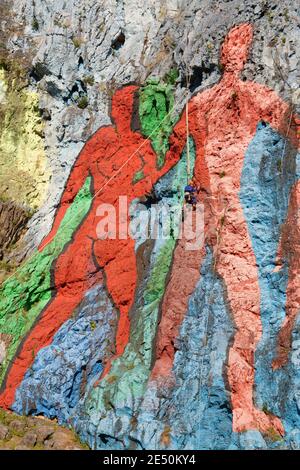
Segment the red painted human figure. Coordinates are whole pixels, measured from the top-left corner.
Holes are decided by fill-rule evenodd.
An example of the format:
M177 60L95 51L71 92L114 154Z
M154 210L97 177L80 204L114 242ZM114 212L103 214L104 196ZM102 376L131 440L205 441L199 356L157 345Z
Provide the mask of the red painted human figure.
M16 389L20 384L28 368L32 365L35 356L40 349L50 344L54 335L62 324L69 319L73 312L95 280L100 269L104 271L107 289L120 313L116 341L116 355L120 355L127 344L130 324L128 314L134 299L137 275L134 242L130 237L124 240L119 238L102 240L96 238L96 228L99 218L96 214L97 209L101 203L111 204L118 208L118 196L127 196L129 205L133 199L148 194L156 181L174 165L181 155L177 152L169 153L168 159L162 169L158 170L156 166L156 155L149 141L131 127L132 117L137 87L131 85L116 91L112 99L112 116L114 125L100 128L87 142L80 153L70 173L54 219L52 229L39 248L40 252L54 238L66 212L89 175L92 179L92 194L94 198L89 212L62 254L58 258L53 266L54 294L24 341L7 375L4 392L0 396L0 407L10 407L13 403ZM142 168L144 177L140 182L133 183L134 175ZM117 210L117 227L119 223L119 215Z
M262 333L260 314L260 292L256 260L239 196L240 183L245 153L256 132L257 125L261 120L266 122L286 138L290 113L289 105L284 102L271 90L257 83L241 80L240 75L248 56L248 49L252 41L253 29L248 23L231 29L222 46L221 59L223 70L222 80L212 88L199 93L190 100L188 110L189 131L196 144L196 158L194 176L196 182L201 188L200 199L204 205L205 215L205 241L213 250L213 267L224 283L229 310L232 314L235 325L234 339L228 353L227 376L230 388L233 413L233 430L237 432L253 429L266 430L274 427L281 435L285 432L279 419L258 409L254 402L254 354ZM193 292L200 276L200 270L204 255L204 247L195 251L185 250L186 239L178 242L174 255L172 270L162 305L162 315L158 330L156 349L156 358L150 379L159 383L172 381L172 368L174 356L174 342L187 309L189 297ZM185 113L175 127L172 137L180 152L185 144L186 126ZM299 309L299 283L298 290L289 289L287 304L291 303ZM294 128L294 119L288 135L294 146L298 144ZM294 277L297 270L299 279L299 261L295 260L293 266ZM299 185L294 188L293 193L300 190Z

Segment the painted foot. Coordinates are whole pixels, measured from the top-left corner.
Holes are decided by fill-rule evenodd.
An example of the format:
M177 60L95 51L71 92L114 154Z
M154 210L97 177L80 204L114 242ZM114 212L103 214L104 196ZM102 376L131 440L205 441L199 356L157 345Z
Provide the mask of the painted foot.
M261 433L267 434L271 432L283 436L285 432L282 424L279 418L275 416L270 413L266 413L261 410L254 408L247 410L239 408L239 409L233 411L233 428L234 432L243 432L252 429L258 429Z

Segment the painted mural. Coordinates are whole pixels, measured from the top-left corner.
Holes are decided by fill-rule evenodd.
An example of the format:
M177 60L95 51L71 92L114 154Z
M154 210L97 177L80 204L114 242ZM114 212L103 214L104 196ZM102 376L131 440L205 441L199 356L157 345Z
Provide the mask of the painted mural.
M194 95L179 117L170 112L174 104L174 82L170 77L163 83L151 80L142 87L129 85L117 90L112 97L111 111L112 125L100 128L85 144L72 168L56 212L51 230L34 255L1 288L0 338L6 353L0 371L1 389L0 406L23 414L44 415L74 428L92 448L238 448L238 439L269 439L271 447L282 441L289 443L299 420L294 397L287 383L291 367L298 378L291 343L295 335L300 305L299 241L300 237L299 203L300 199L299 120L289 105L268 87L242 79L253 36L253 25L245 23L230 30L220 50L221 80L215 85ZM138 242L130 238L100 239L96 236L99 204L119 205L119 196L126 196L127 223L137 215L134 203L139 200L146 209L153 203L184 204L184 189L191 171L198 190L197 199L204 209L204 243L196 250L185 250L185 238L178 239L181 220L171 238ZM212 335L212 323L219 332L222 342ZM285 403L278 401L284 388ZM118 434L111 435L111 428L118 429ZM153 112L153 101L160 112ZM215 356L207 354L213 348Z

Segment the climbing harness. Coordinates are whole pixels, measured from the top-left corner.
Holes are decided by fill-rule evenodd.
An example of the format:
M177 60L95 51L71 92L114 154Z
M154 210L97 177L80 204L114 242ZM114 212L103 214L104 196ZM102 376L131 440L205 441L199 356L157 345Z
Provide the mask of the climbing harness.
M196 203L196 199L195 195L196 191L196 188L190 184L188 184L184 189L184 194L185 202L191 204Z

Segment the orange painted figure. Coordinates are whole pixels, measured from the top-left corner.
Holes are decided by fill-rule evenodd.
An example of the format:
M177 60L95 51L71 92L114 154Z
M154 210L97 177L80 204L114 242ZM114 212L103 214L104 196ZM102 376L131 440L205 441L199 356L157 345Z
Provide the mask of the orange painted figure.
M158 171L156 167L156 155L149 141L131 127L134 110L134 100L138 91L137 86L129 85L117 91L112 100L112 117L114 125L100 128L88 141L80 153L72 169L58 207L51 231L39 247L40 252L53 239L67 210L89 175L92 179L91 191L94 198L89 212L63 252L54 263L53 270L54 294L23 343L7 375L4 392L0 396L0 407L10 407L13 402L16 389L20 384L27 370L31 366L38 351L51 343L53 337L62 324L71 317L72 313L87 291L99 277L100 269L104 270L107 289L120 313L116 341L116 356L121 355L127 343L129 334L129 312L134 300L137 275L134 242L131 238L119 239L119 233L115 239L97 239L96 230L99 219L96 213L101 203L110 204L117 208L119 203L119 196L127 196L129 206L133 199L146 195L152 188L155 182L174 165L180 157L179 152L170 153L164 167ZM134 183L134 175L142 168L144 177L141 181ZM119 225L119 214L117 210L117 228Z
M199 199L204 204L205 216L205 243L213 249L214 269L224 282L228 304L236 329L233 342L229 350L227 370L233 413L233 430L237 432L253 429L265 431L271 427L281 434L285 432L279 419L258 409L254 402L254 354L262 333L260 313L260 292L256 260L239 196L241 176L245 153L256 132L256 128L260 120L269 123L272 128L284 136L289 132L288 137L296 147L297 143L293 119L290 128L288 124L291 112L287 103L283 102L273 91L257 83L242 80L240 76L245 64L253 35L253 27L248 24L243 24L230 30L222 46L221 55L223 75L219 83L212 88L196 94L190 101L188 107L189 131L196 144L196 158L194 177L201 189ZM204 255L204 247L196 251L186 251L184 239L179 241L175 250L172 270L162 306L162 316L158 331L155 362L151 378L159 383L171 377L174 354L174 340L178 335L180 326L187 310L189 297L195 288L200 276L200 270ZM184 112L181 119L175 127L172 138L181 151L185 144L186 134L186 117ZM299 307L299 285L297 298L293 299ZM295 292L291 289L290 296L295 297Z

